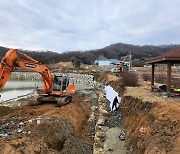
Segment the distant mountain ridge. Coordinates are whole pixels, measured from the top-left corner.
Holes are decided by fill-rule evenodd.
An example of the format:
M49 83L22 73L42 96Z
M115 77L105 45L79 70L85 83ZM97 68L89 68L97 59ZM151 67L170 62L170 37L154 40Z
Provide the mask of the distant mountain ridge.
M116 43L118 44L113 44L104 48L105 49L111 51L121 51L121 50L126 52L130 52L136 54L140 54L144 55L143 54L151 56L152 55L159 55L169 51L170 50L177 47L180 47L180 45L170 44L172 45L162 45L158 46L152 45L145 45L141 46L137 45L126 44L120 43Z
M75 59L79 59L82 63L92 64L92 62L96 59L104 57L105 58L115 58L119 59L119 58L128 54L128 53L132 53L133 55L133 59L137 59L148 58L160 55L161 54L165 53L178 47L180 47L180 44L161 45L157 46L153 45L142 45L144 46L135 45L120 43L116 43L103 48L99 49L84 51L72 51L61 53L54 52L50 51L29 51L31 50L18 49L22 52L27 54L33 58L43 63L49 64L50 63L55 63L63 61L69 61ZM4 55L9 49L10 48L2 47L0 45L0 57L1 59Z

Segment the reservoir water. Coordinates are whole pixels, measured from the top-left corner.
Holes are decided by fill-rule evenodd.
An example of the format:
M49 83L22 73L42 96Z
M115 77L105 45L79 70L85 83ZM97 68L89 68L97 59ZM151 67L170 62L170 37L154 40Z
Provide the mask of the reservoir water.
M40 81L36 81L22 80L23 81L19 80L8 80L6 84L3 89L0 93L1 97L0 98L0 102L6 101L12 99L17 98L21 96L26 95L30 93L38 87L38 88L42 88L42 84L44 84Z

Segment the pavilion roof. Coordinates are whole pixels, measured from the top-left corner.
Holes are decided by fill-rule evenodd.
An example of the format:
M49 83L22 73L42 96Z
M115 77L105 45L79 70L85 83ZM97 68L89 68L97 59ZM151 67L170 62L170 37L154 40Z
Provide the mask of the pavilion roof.
M158 63L167 63L167 61L171 61L173 63L180 63L180 48L177 48L169 52L153 58L150 58L147 62L147 64Z

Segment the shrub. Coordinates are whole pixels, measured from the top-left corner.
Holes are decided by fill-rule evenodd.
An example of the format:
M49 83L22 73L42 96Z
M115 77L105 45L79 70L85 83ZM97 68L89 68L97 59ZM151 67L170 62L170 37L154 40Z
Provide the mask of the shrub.
M122 82L125 87L127 86L132 87L138 86L138 78L137 74L130 72L122 72L120 73L121 79Z

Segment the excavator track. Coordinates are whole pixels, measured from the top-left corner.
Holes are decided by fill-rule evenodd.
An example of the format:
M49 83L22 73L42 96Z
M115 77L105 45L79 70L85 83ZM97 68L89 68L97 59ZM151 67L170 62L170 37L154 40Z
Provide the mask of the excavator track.
M60 107L68 104L72 102L72 96L59 96L61 97L50 96L46 97L48 96L36 96L38 97L34 97L29 104L29 105L34 106L46 103L56 103L58 107Z
M34 96L36 97L32 97L28 104L28 105L33 106L40 105L41 103L42 102L38 101L38 97L40 96Z
M72 102L72 96L62 96L58 97L54 96L40 96L38 97L34 97L36 98L32 99L31 103L28 105L39 105L45 103L56 103L58 107L59 107L63 106Z
M59 107L63 106L72 102L72 96L68 96L64 97L59 97L57 100L57 106Z

